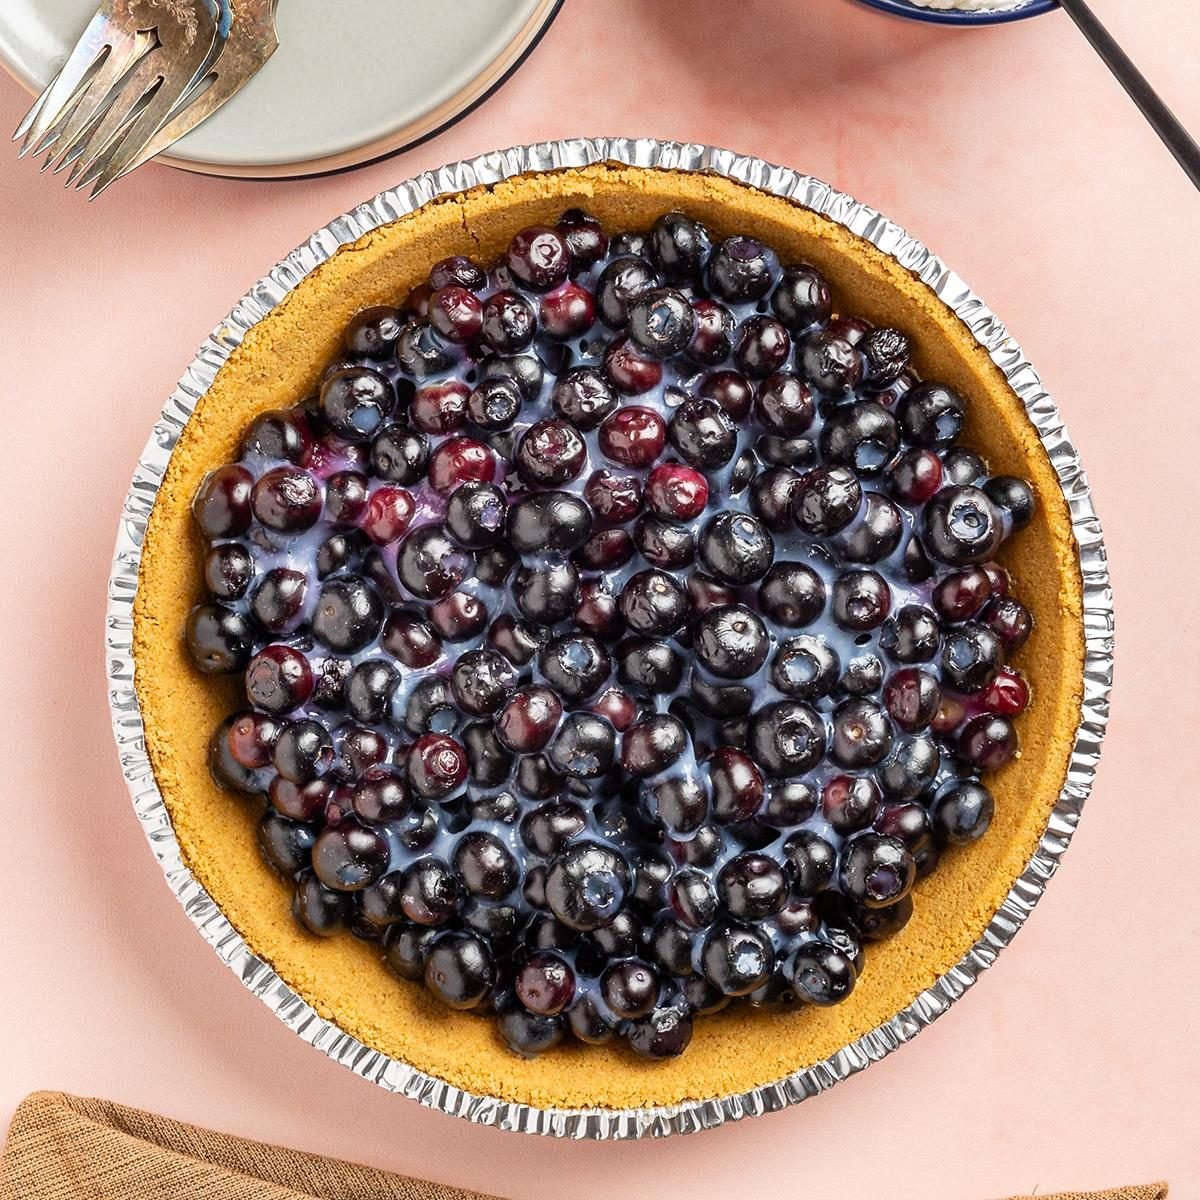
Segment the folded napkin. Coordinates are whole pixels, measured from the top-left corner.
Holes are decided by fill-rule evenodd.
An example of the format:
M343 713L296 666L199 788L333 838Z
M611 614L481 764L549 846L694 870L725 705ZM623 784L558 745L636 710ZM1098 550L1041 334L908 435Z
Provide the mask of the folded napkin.
M479 1194L390 1174L353 1164L221 1134L101 1100L46 1092L30 1095L16 1110L0 1166L0 1200L488 1200ZM1072 1193L1037 1200L1164 1200L1167 1186L1160 1184L1090 1194Z

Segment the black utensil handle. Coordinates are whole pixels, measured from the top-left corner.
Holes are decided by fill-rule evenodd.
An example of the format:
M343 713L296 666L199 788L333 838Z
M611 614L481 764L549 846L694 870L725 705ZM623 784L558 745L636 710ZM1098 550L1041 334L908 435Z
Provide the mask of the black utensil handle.
M1163 101L1125 52L1108 32L1084 0L1060 0L1060 3L1135 103L1196 187L1200 190L1200 147Z

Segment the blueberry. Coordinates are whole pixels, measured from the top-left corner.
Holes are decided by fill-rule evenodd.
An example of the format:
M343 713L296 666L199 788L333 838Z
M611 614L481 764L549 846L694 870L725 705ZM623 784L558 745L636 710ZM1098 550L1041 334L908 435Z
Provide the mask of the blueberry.
M902 400L899 411L900 424L906 437L919 446L937 449L948 447L956 441L963 427L965 412L963 399L950 387L937 383L921 383L912 388Z
M336 372L323 381L320 393L321 411L330 428L341 437L351 442L369 442L390 415L395 404L395 394L389 381L383 374L367 367L351 367Z
M594 367L582 366L569 369L555 383L551 393L551 402L556 414L580 430L588 431L595 428L617 408L618 397L602 373Z
M722 679L743 679L754 675L765 662L770 645L766 630L759 616L743 604L710 608L696 623L695 656L710 671Z
M244 670L251 657L253 632L249 621L238 612L219 604L205 604L194 607L188 615L185 632L185 640L192 662L205 674L229 674Z
M820 443L821 453L827 462L848 467L865 477L878 475L892 459L900 445L900 429L894 417L878 402L864 400L837 409L827 418L821 432Z
M622 683L643 689L652 694L663 694L674 692L678 687L682 677L683 661L678 652L667 643L659 639L638 637L628 639L618 644L615 652L618 676Z
M419 795L426 799L440 800L454 792L467 776L469 765L465 749L454 739L439 733L425 733L409 747L404 760L410 784Z
M561 955L550 950L538 950L530 954L517 970L514 987L518 1000L530 1012L545 1016L553 1016L565 1010L574 1000L576 989L576 979L574 971Z
M517 674L511 663L498 651L486 648L469 651L458 657L450 676L450 690L458 707L468 715L476 717L494 716L501 708L508 697L516 688Z
M894 723L907 732L917 732L927 728L937 713L941 697L937 680L929 672L913 668L905 668L894 673L885 684L883 696L885 706Z
M520 569L513 583L512 592L518 608L524 617L537 624L553 625L570 615L577 601L579 585L579 573L571 563L556 563L545 567Z
M785 695L804 700L813 700L829 694L837 684L841 667L838 655L823 637L816 635L804 635L781 642L772 661L770 675L772 684Z
M786 780L773 783L766 803L762 811L762 818L767 827L790 828L801 824L815 814L819 803L819 795L815 786L807 780ZM769 836L774 837L773 831Z
M1017 737L1012 723L1007 717L984 713L969 720L960 733L957 746L957 755L968 765L979 770L994 770L1003 766L1011 760L1017 750Z
M612 461L631 467L648 467L661 455L665 446L667 429L666 424L660 414L652 409L636 405L625 405L615 411L600 425L598 441L601 452Z
M775 955L771 941L762 931L751 926L730 923L715 927L703 941L700 958L701 968L706 979L723 994L730 996L746 995L762 985L769 978L775 963Z
M863 371L862 355L848 340L831 332L815 332L806 337L797 347L797 363L801 375L820 392L832 397L843 397L853 391L861 382Z
M332 936L344 930L353 915L353 897L347 893L331 889L322 884L312 871L304 871L297 880L293 895L292 910L297 921L313 934L324 937Z
M242 458L257 456L266 459L281 459L296 464L303 462L312 450L312 432L311 424L302 410L298 409L266 412L255 418L244 435L241 447Z
M820 575L804 563L783 561L774 563L763 579L758 590L759 604L765 615L774 622L789 628L801 628L816 621L825 607L825 587Z
M399 674L391 664L381 659L365 660L355 666L347 680L345 696L346 707L351 717L362 724L375 725L383 723L390 708L392 695L399 681Z
M817 268L804 264L784 268L780 281L771 298L771 307L776 316L794 333L802 333L828 321L831 313L832 303L829 284Z
M815 536L827 536L838 532L850 524L858 514L862 503L862 489L857 476L844 466L819 467L802 475L793 496L793 512L796 523L804 531Z
M621 746L620 761L622 768L631 774L641 776L653 776L665 771L681 758L689 744L688 734L683 724L677 717L661 712L635 725L624 733Z
M778 466L756 472L750 484L750 505L755 515L774 533L782 533L791 529L794 523L792 513L795 494L800 478L799 473L785 466Z
M659 979L653 967L634 958L612 963L600 977L601 994L607 1007L618 1019L627 1020L646 1016L656 1005L659 994Z
M570 481L578 476L586 460L586 446L576 430L564 420L553 419L539 422L523 434L517 448L516 469L526 483L542 486L556 486Z
M643 292L657 285L658 277L649 263L638 257L613 258L599 277L596 291L597 307L601 320L612 329L620 329L627 324L631 302Z
M639 350L655 359L667 359L686 350L692 338L695 326L695 318L689 301L683 293L673 288L649 288L639 292L628 306L627 315L629 333Z
M868 696L878 691L884 680L884 665L879 656L870 651L850 657L837 683L837 691L852 696Z
M791 339L784 325L773 317L755 314L742 323L734 350L734 360L739 370L751 379L764 379L776 372L785 364L791 349Z
M886 473L887 484L892 495L902 503L913 506L922 504L933 496L941 485L943 474L942 461L934 451L926 449L913 449L902 452L889 466Z
M240 465L227 465L210 472L204 479L193 500L192 513L202 533L211 538L238 536L249 529L253 516L251 502L254 480L250 472Z
M620 612L629 628L637 633L662 636L675 633L687 619L689 604L686 591L673 577L660 570L650 569L634 575L625 585L620 594Z
M1003 525L997 508L983 491L970 485L944 488L927 503L923 512L924 542L930 553L939 560L951 566L963 566L986 561L994 556L1004 538Z
M505 261L513 277L526 287L539 292L549 291L566 279L571 265L571 253L565 238L555 229L534 226L524 229L513 238L508 249Z
M882 789L891 800L912 800L924 793L934 782L941 764L940 754L934 741L930 737L920 736L897 741L877 770L876 777Z
M473 292L482 291L487 285L487 276L485 271L469 258L461 255L455 255L439 261L431 268L428 279L428 285L433 291L449 286L458 286Z
M680 568L691 564L696 558L696 538L691 528L647 513L634 528L634 540L637 548L645 560L659 568Z
M831 611L834 621L840 628L859 633L875 629L885 621L891 608L891 594L886 580L877 572L865 569L852 569L840 573L834 581L831 600Z
M545 680L565 701L577 702L592 696L607 679L611 671L611 661L606 650L593 637L577 634L565 634L552 639L541 651L538 662L540 672Z
M417 925L435 927L446 924L457 914L463 904L463 889L459 880L443 860L432 857L423 857L404 870L400 883L401 906L407 919Z
M943 679L952 689L962 692L973 693L981 691L992 683L1003 661L1003 649L1001 641L993 631L985 625L971 621L948 632L943 642L939 661Z
M745 853L732 858L720 871L717 881L718 893L726 909L735 917L761 921L779 912L787 901L788 884L781 866L768 855L757 853Z
M517 861L507 847L492 833L477 831L465 834L458 842L453 852L452 865L469 893L475 896L491 900L500 900L509 894L517 885L519 874Z
M737 512L723 512L710 519L703 528L699 543L699 553L701 560L710 573L723 582L735 585L744 585L758 581L766 574L774 559L774 543L771 535L761 521L751 515Z
M792 961L790 971L793 986L798 997L805 1002L824 1007L833 1005L843 1000L853 991L857 978L857 972L852 961L842 950L822 941L811 941L803 944Z
M376 882L386 870L388 855L387 842L379 832L349 819L337 826L327 827L317 838L312 850L313 869L320 882L330 889L348 892L358 891Z
M707 232L702 225L680 212L671 212L660 217L654 224L650 237L650 250L664 277L672 282L694 284L699 281L711 249L711 243Z
M904 532L904 524L898 509L890 500L874 491L866 494L866 504L861 519L853 523L838 536L837 548L845 560L857 563L877 563L890 556L898 547Z
M1033 618L1024 605L1012 597L1002 597L992 601L986 606L981 615L982 622L999 637L1006 651L1010 653L1020 648L1028 639L1033 627Z
M754 757L768 774L775 777L801 774L817 765L826 750L826 737L824 723L816 712L806 704L789 700L766 705L755 714L751 723L750 740Z
M610 770L616 758L616 739L611 725L604 719L589 713L578 712L567 715L549 749L549 760L557 770L568 776L578 779L595 779Z
M425 435L405 424L395 423L384 427L372 442L370 456L372 472L383 480L404 485L417 483L423 476L429 460L428 442Z
M551 860L546 881L547 901L556 918L570 928L583 931L594 930L611 923L624 902L628 885L628 865L615 850L596 842L582 841L573 843Z
M937 653L941 639L936 613L921 605L905 605L892 615L885 623L880 636L880 646L893 662L905 664L930 662Z
M469 575L472 564L470 553L459 547L448 535L445 527L438 524L429 524L417 528L407 536L399 548L396 564L397 574L402 585L415 596L424 600L438 599L448 594Z
M507 506L504 492L492 483L473 481L461 485L452 492L446 507L445 523L450 534L463 545L470 548L483 548L495 544L504 534L507 515Z
M396 361L405 373L415 379L422 379L443 371L451 365L452 357L445 341L433 329L427 320L422 319L412 322L404 327L397 340L395 352Z
M826 819L837 832L846 834L867 828L875 819L881 806L882 796L879 786L871 777L862 776L836 775L826 781L822 789L822 810Z
M983 490L996 507L1007 514L1013 530L1019 530L1027 526L1032 519L1036 506L1033 492L1028 483L1021 479L1011 476L997 476L986 481L983 486Z
M744 236L736 236L725 239L715 250L708 263L708 277L711 290L718 296L730 302L753 302L762 298L771 288L777 265L774 253L756 239Z
M911 347L908 337L894 328L880 326L871 330L859 345L866 365L864 383L873 390L885 389L899 379L909 367L911 356Z
M785 371L776 371L765 378L758 386L755 404L755 409L759 419L766 428L774 433L791 437L805 433L814 419L816 408L811 388L795 374Z
M703 929L712 923L718 912L718 900L713 886L707 874L699 870L686 868L675 873L668 886L667 892L669 904L679 920L692 929Z
M429 947L425 960L423 977L426 986L432 994L449 1007L460 1010L478 1007L496 982L496 965L487 943L474 933L449 932L437 937Z
M322 497L316 481L310 473L293 467L279 467L267 472L256 482L252 491L252 503L255 517L267 528L284 533L294 533L312 527L320 517L322 508Z
M592 215L581 209L574 208L564 212L554 227L566 243L571 256L571 274L578 274L605 257L609 244L608 238L600 222Z
M951 844L965 844L980 838L986 831L994 814L994 801L988 789L976 781L968 780L951 786L939 795L932 808L933 828L940 839Z
M792 879L795 891L802 896L814 896L826 889L833 880L837 863L837 852L831 843L811 830L801 830L789 837L784 844L783 851Z
M455 706L449 681L438 674L419 679L408 694L402 719L403 728L414 736L426 733L453 733L461 718Z
M522 396L518 386L510 379L494 377L483 379L470 393L466 404L468 420L485 432L494 433L509 429L521 412Z
M685 522L695 519L705 510L709 495L709 485L703 474L694 468L672 463L656 466L646 479L645 494L647 505L658 516L664 519Z
M312 849L318 836L313 825L284 818L272 809L268 809L261 818L258 827L258 839L261 850L268 863L284 876L295 876L310 865Z
M718 469L731 461L738 445L735 425L722 407L714 401L697 398L683 402L673 415L667 429L667 435L672 445L682 458L694 467L709 471Z
M484 344L491 350L499 354L514 355L527 348L532 342L536 332L537 316L533 305L520 293L509 290L502 290L493 294L483 305L481 320L481 337Z
M839 766L856 769L878 765L886 756L893 742L892 729L885 710L872 699L859 698L842 702L834 712L832 720L831 757Z

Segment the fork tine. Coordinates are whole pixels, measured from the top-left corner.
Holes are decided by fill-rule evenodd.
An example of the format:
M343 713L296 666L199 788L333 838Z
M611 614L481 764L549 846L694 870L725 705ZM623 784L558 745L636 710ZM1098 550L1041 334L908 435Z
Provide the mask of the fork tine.
M75 177L107 150L112 148L116 140L129 126L156 90L162 89L162 71L153 58L144 58L122 82L97 122L82 129L71 143L66 144L55 173L72 163L76 164Z
M28 145L41 140L48 131L59 122L67 105L74 97L104 52L126 36L113 25L105 11L101 9L93 18L57 75L47 88L40 103L39 111L32 119L26 118L18 127L18 133Z
M131 134L123 140L119 149L110 157L102 172L88 171L89 180L82 180L80 186L93 179L100 179L90 198L95 199L117 180L145 162L165 146L175 141L195 125L195 118L188 120L188 110L211 91L216 103L207 110L209 114L239 89L242 81L232 82L227 74L223 77L217 68L225 50L226 40L217 36L205 60L181 94L170 98L171 104L162 103L162 118L153 126L148 119L139 123L138 135ZM221 0L219 13L222 27L227 33L234 20L231 0ZM160 95L155 101L165 101L166 97Z
M28 132L41 110L54 84L53 78L43 90L29 110L18 125L12 137L14 142L22 139Z
M138 135L130 134L122 143L116 154L109 158L101 172L89 172L90 178L81 180L79 187L97 179L97 186L90 199L94 199L115 182L157 153L163 143L169 144L182 135L175 130L181 125L188 128L185 115L188 109L216 84L217 76L210 72L194 82L182 99L169 105L161 95L155 101L157 123L152 123L149 111L138 122Z
M56 134L54 141L67 152L74 148L78 139L105 113L121 92L155 42L153 34L139 32L124 53L111 53L90 81L59 126L50 131ZM39 155L52 144L46 140L34 153ZM49 157L58 157L56 152Z
M81 189L92 183L97 183L93 199L124 173L124 167L153 136L163 124L177 100L164 87L133 118L122 136L114 145L112 153L96 158L81 174L75 189Z

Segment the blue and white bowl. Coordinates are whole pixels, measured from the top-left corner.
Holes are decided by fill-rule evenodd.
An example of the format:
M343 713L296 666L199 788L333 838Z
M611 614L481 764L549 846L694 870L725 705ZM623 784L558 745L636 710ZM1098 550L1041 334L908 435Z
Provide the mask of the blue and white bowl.
M932 23L963 26L974 26L1006 23L1044 14L1058 7L1057 0L1028 0L1014 7L1002 9L971 11L953 9L947 10L928 8L909 0L858 0L861 2L890 15Z

